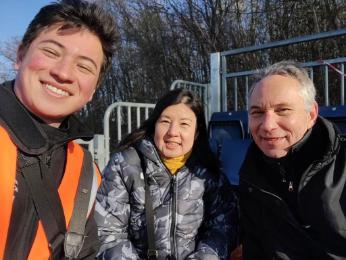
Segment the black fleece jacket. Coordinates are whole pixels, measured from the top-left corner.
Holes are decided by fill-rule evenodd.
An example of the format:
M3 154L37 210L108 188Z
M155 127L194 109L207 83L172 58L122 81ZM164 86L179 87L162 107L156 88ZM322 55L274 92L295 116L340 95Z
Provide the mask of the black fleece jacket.
M241 169L240 178L240 202L241 222L243 233L243 259L305 259L346 259L346 144L344 139L329 121L319 117L315 125L302 141L295 145L287 156L278 160L267 158L254 143L250 147Z

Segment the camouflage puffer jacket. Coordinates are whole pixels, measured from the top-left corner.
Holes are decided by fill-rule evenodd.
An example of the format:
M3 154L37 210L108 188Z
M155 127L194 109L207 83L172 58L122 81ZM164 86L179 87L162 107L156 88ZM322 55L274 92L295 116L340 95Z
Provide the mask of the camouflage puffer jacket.
M113 156L103 173L103 180L98 192L95 217L98 225L99 235L102 245L97 259L145 259L147 254L147 240L145 210L145 186L142 168L137 152L141 153L145 169L144 174L148 174L148 179L154 211L155 242L159 255L158 259L203 259L208 260L228 258L231 240L235 237L236 227L233 221L236 214L236 202L235 197L226 179L223 174L210 173L197 162L192 155L185 164L175 175L171 174L161 161L153 144L147 140L143 140L136 149L130 148Z

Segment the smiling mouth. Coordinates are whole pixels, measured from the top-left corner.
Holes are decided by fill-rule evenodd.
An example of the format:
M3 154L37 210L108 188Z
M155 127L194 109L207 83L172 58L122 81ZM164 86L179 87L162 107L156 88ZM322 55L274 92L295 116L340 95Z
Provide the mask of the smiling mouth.
M165 144L169 147L181 146L180 145L180 143L174 142L165 141Z
M262 141L263 140L266 142L270 143L274 143L283 139L285 137L262 137Z
M46 89L47 87L47 89L55 94L60 95L58 96L62 96L66 97L71 95L67 92L63 90L57 88L51 85L47 84L43 84Z

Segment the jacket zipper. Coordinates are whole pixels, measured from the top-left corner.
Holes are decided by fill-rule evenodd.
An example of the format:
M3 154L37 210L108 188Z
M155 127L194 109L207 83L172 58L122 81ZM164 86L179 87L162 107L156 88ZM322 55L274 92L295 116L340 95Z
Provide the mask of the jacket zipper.
M293 182L291 181L289 181L288 191L293 192L294 188L293 187Z
M247 183L247 185L248 185L259 190L260 191L273 197L276 198L282 202L280 203L286 204L281 197L278 196L257 186L255 185L254 185L246 180L242 179L243 182ZM299 232L306 236L306 234L303 230L302 232L301 226L297 223L294 223L291 219L287 218L285 218L287 222ZM286 205L285 205L286 207L288 206Z
M242 181L246 183L250 186L254 188L259 190L261 192L269 195L277 199L287 207L286 203L285 202L282 198L277 195L263 189L243 179ZM290 220L291 219L285 218L290 224L299 230L300 229L299 225L298 225Z
M176 254L176 209L177 200L176 195L177 197L176 188L177 179L176 175L173 175L171 179L172 200L172 213L171 232L170 230L171 236L171 253L174 258L172 259L177 259Z
M293 181L289 181L288 187L288 191L291 192L295 191L294 190ZM282 183L286 183L287 182L286 178L282 178Z
M246 180L243 179L242 181L246 182L249 186L253 187L264 193L272 196L278 199L283 202L284 202L282 198L275 194L265 190L259 187L258 186L251 183Z
M294 183L293 183L291 174L287 174L287 172L284 168L283 170L284 165L283 167L280 163L276 164L278 165L280 174L281 174L282 178L281 182L286 184L288 182L288 188L287 188L289 192L293 192L294 190ZM288 181L287 178L288 180L287 176L291 177L289 178L290 180Z

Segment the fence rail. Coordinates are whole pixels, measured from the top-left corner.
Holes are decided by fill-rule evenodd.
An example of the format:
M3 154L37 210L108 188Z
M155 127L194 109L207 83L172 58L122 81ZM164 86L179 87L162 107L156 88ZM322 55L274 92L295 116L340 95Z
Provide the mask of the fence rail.
M210 85L209 83L205 84L188 81L180 80L175 80L171 85L170 90L176 89L179 88L187 89L195 93L199 98L203 104L206 118L206 120L209 120L211 116L210 99Z
M212 113L232 110L232 106L228 107L227 93L228 89L227 83L231 81L231 94L233 94L233 110L237 111L239 107L238 97L244 99L244 110L248 108L247 98L251 82L251 76L258 71L252 70L236 72L228 72L226 58L235 55L288 45L304 42L346 35L346 29L336 31L317 34L316 35L304 36L266 44L217 53L211 53L210 74L211 84L204 84L180 80L174 81L169 89L181 88L188 89L198 94L204 104L206 113L207 120L210 120ZM125 102L117 102L110 105L107 109L104 116L104 135L97 135L94 139L94 146L90 149L94 151L94 159L99 162L100 170L104 168L110 157L110 149L112 141L116 143L122 139L123 135L132 132L134 128L138 128L143 120L147 119L151 110L156 105L152 104ZM302 65L308 69L310 77L314 80L320 79L323 86L324 106L331 106L330 93L336 91L334 83L332 92L330 82L332 72L334 80L336 78L339 85L339 104L345 105L345 69L346 57L339 57L333 59L313 61L307 62ZM112 136L117 136L111 138L111 128L112 130ZM85 143L90 146L91 143Z
M107 162L109 160L111 139L110 136L110 121L111 113L116 109L117 141L118 143L122 139L123 135L122 129L122 125L127 125L127 132L124 134L132 133L132 126L133 120L132 113L132 108L134 108L136 112L136 115L134 119L136 127L138 128L143 120L147 119L149 115L149 110L154 108L155 104L140 103L124 102L116 102L109 106L106 111L104 117L104 126L105 158ZM144 117L141 116L141 109L144 109ZM124 120L126 112L126 122ZM123 109L125 108L125 113Z
M341 29L335 31L320 33L312 35L297 37L281 41L272 42L238 49L211 54L211 84L210 91L211 109L210 113L221 111L228 111L232 110L236 111L240 108L244 110L248 108L247 96L251 83L250 76L258 71L254 70L235 72L228 72L227 60L233 56L247 53L286 46L300 43L320 40L329 38L342 36L346 35L346 29ZM345 71L344 67L346 62L346 57L339 57L333 59L312 61L303 63L303 66L309 69L310 73L310 77L314 80L316 74L314 71L317 67L321 68L321 73L322 81L314 83L317 86L323 85L323 90L319 93L324 98L322 103L326 106L330 106L330 87L331 73L337 72L339 76L333 76L333 79L338 78L340 95L339 104L345 105L345 96L344 92L345 86ZM243 98L245 106L240 106L239 97ZM233 96L229 102L229 96ZM240 92L244 96L239 96ZM230 103L234 106L229 106Z

